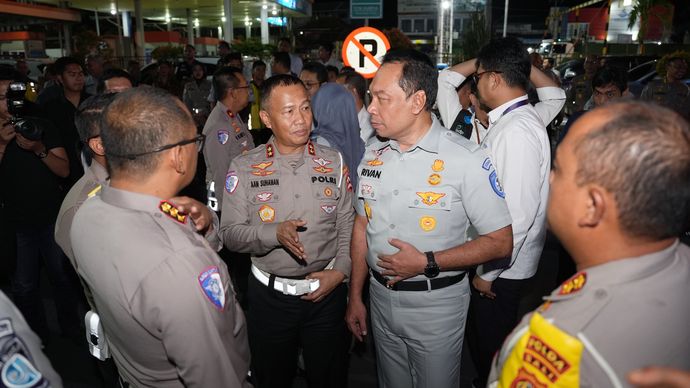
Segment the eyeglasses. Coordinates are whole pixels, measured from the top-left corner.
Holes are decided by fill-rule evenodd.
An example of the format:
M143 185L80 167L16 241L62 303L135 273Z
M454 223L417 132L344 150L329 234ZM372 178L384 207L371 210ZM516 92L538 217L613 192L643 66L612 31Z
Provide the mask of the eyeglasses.
M139 157L160 152L180 146L194 143L196 144L197 152L201 152L203 148L205 141L206 136L204 134L200 134L191 139L183 140L179 142L162 146L150 151L135 154L131 154L119 155L107 152L106 153L110 156L126 159L133 160Z
M476 84L478 84L482 76L487 73L494 73L499 74L504 72L500 71L488 70L486 71L485 71L473 74L472 76L475 83Z

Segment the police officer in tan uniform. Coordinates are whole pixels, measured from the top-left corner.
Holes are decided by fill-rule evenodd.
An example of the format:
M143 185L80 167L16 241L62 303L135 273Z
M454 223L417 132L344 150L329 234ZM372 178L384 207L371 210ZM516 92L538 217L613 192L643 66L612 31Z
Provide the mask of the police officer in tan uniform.
M347 290L343 282L350 274L349 248L353 217L352 187L342 157L336 150L315 144L309 140L312 118L309 98L305 87L297 77L290 75L277 75L265 81L262 92L261 119L274 134L267 143L233 160L226 178L220 232L226 247L232 250L251 253L252 267L248 289L248 319L254 383L259 387L290 387L296 370L296 358L298 346L302 347L307 381L310 387L343 387L346 380L347 331L344 324Z
M666 73L662 79L657 79L650 81L644 89L640 98L644 100L652 101L663 106L670 108L683 116L687 119L690 119L690 88L683 80L687 74L688 64L684 57L671 57L666 64Z
M667 109L639 102L611 103L587 113L575 123L559 147L552 172L548 216L550 226L574 259L579 272L552 293L538 310L527 315L508 338L495 359L488 386L627 387L626 377L632 370L651 365L690 370L690 302L690 248L677 241L690 216L690 128L681 117Z
M190 182L196 171L197 154L203 146L204 135L197 135L191 115L180 101L160 89L138 88L119 94L103 113L101 132L110 174L110 185L102 188L100 194L87 200L75 216L70 236L78 271L93 293L95 304L101 317L113 357L124 382L134 386L179 387L247 387L248 353L244 316L238 304L225 266L215 252L219 246L217 222L213 212L198 202L185 197L173 197Z
M589 100L592 95L592 89L591 80L598 68L599 61L596 55L592 54L586 56L583 64L585 73L574 77L567 92L567 101L565 106L565 110L568 115L583 110L587 101Z
M209 188L213 187L213 196L209 195L209 204L220 212L222 208L222 197L223 187L230 163L234 158L254 148L253 140L245 122L237 114L248 105L250 85L239 68L225 67L217 70L213 77L214 92L218 101L208 118L204 126L203 133L208 140L203 151L207 169L207 181ZM217 201L217 205L213 202Z
M82 153L87 164L89 165L84 174L72 187L63 201L57 219L55 230L55 240L69 259L72 265L76 268L69 235L74 216L86 199L97 194L108 179L106 168L105 151L100 136L100 115L113 98L115 94L103 94L90 97L81 104L75 115L75 124L84 147ZM89 303L93 306L89 290L85 290Z

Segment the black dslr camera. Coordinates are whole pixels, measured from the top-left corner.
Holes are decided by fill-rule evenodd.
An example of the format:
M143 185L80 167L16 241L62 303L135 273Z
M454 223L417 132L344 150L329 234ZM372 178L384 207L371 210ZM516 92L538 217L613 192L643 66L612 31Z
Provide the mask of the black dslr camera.
M22 82L12 82L8 87L6 95L8 112L11 116L9 123L13 125L16 133L20 134L25 138L33 141L40 140L43 135L45 125L45 120L37 117L29 116L27 107L25 102L26 84Z

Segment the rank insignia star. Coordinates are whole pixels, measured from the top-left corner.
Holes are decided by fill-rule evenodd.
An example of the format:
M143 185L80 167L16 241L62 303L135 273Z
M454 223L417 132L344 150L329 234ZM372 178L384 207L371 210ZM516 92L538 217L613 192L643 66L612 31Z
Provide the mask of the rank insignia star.
M558 294L561 295L566 295L574 293L581 290L585 286L587 279L586 272L581 272L576 274L564 283L563 284Z
M176 221L185 224L187 219L187 215L181 212L171 203L164 200L159 203L159 209L165 214Z
M271 158L274 156L274 152L273 147L271 144L267 144L266 147L266 156L267 158Z
M307 145L308 147L308 151L309 155L315 156L315 148L312 142L310 140Z
M416 192L417 196L419 196L424 204L428 205L429 206L437 204L440 199L446 195L445 193L438 193L432 192L428 191L430 192Z

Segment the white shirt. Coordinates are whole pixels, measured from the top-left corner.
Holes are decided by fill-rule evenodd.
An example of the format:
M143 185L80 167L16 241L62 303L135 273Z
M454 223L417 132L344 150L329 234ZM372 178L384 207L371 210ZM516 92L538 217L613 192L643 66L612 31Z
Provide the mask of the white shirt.
M445 69L439 73L437 84L438 82L437 100L437 106L443 123L446 128L450 128L460 111L470 107L461 107L456 89L466 78L461 74L455 71L449 69Z
M358 118L360 129L360 136L364 143L367 144L368 140L375 135L375 131L371 124L370 119L370 115L366 109L366 106L363 106L358 113Z
M289 53L290 58L291 62L290 71L296 75L297 76L299 76L301 71L303 67L303 62L299 55L293 53Z
M517 102L527 100L527 94L505 103L489 112L489 130L482 142L482 146L487 152L495 165L499 181L502 186L512 219L513 237L513 249L510 267L498 269L491 268L491 262L478 267L477 272L484 280L492 281L499 277L510 279L527 279L535 274L545 241L546 233L546 209L548 200L550 164L550 145L543 120L536 109L528 103L505 114L506 109Z
M334 56L331 56L327 62L324 62L320 60L318 61L321 63L325 66L334 66L338 68L338 70L341 70L343 66L342 62L338 61Z

